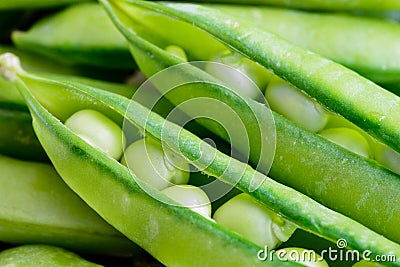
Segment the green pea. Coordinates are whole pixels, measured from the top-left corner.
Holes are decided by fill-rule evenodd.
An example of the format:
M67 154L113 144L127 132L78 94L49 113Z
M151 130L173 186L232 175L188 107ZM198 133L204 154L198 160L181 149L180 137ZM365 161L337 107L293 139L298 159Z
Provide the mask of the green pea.
M308 267L330 267L327 263L319 254L315 253L315 251L302 248L294 247L289 247L287 248L283 248L277 251L276 252L278 258L283 259L290 261L293 261L298 262Z
M68 267L72 266L77 267L96 267L102 266L88 261L82 258L76 254L61 248L51 246L43 245L25 245L5 250L0 253L0 266L19 267L35 266L36 267Z
M191 185L175 185L162 190L162 192L175 201L184 206L189 208L207 218L211 218L211 203L206 193L201 189L195 186Z
M91 145L99 149L114 159L119 159L122 154L125 141L121 128L118 125L98 111L86 109L85 110L81 110L75 113L65 121L65 125L72 131Z
M321 136L347 149L355 153L364 157L369 157L371 153L370 154L370 149L368 141L364 137L364 136L357 131L349 128L342 127L340 128L331 128L323 130L319 133Z
M160 190L164 189L174 184L186 184L189 179L189 173L185 171L189 169L188 163L181 162L178 166L186 165L186 168L182 169L177 167L177 165L172 162L164 151L162 145L153 139L149 138L145 138L137 141L132 144L124 151L124 155L120 162L127 166L134 174L138 178L145 181L156 188Z
M375 160L382 164L384 166L396 173L400 175L400 153L381 143L377 143L375 147L374 156Z
M165 48L166 51L178 57L184 61L188 61L185 51L180 47L175 45L170 45Z
M271 80L265 94L268 103L273 110L281 114L303 127L313 132L317 132L324 128L328 120L328 114L320 104L319 104L310 97L292 85L275 75Z
M253 99L260 99L260 90L264 90L273 74L261 66L237 53L228 50L218 53L211 61L214 61L206 64L205 70L215 77L224 82L231 88L235 90L243 96L246 96ZM233 68L222 67L218 64L212 62L222 63ZM238 75L237 71L239 71L245 75Z
M294 225L288 222L266 207L257 202L248 195L246 194L241 194L236 196L218 208L213 217L217 223L241 235L256 244L263 247L266 246L270 249L277 247L282 241L287 241L297 228Z

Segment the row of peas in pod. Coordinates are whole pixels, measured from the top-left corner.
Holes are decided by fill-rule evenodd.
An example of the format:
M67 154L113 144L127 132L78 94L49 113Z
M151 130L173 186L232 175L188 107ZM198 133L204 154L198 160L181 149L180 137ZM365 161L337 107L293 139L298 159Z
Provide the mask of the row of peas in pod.
M397 228L398 223L400 180L400 106L399 1L385 1L378 4L367 0L352 3L332 1L224 1L212 3L189 3L128 0L102 0L97 3L83 0L43 1L20 0L0 2L1 53L0 60L0 163L2 167L0 217L0 266L27 266L26 259L35 266L298 266L400 266L400 233Z

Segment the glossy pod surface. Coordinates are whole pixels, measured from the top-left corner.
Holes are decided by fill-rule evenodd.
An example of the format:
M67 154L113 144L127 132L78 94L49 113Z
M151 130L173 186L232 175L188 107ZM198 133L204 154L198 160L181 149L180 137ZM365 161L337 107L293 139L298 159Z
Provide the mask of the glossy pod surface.
M113 255L132 255L138 252L139 248L105 222L73 192L72 192L50 164L22 161L0 155L0 181L1 185L0 190L0 241L16 244L40 243L60 246L77 251Z
M93 263L89 262L75 254L66 250L56 247L49 246L43 245L26 245L18 247L5 250L0 252L0 266L27 267L25 266L46 267L50 266L55 267L100 267L100 265Z
M163 141L172 149L181 153L190 160L196 160L199 154L214 155L216 151L199 139L176 125L166 122L160 116L151 113L149 118L147 109L123 97L74 83L66 82L58 82L20 73L24 83L19 78L15 81L30 106L34 120L34 128L51 159L65 181L102 216L115 227L131 239L147 250L164 264L178 266L186 266L194 262L201 261L206 266L219 266L227 264L232 266L272 264L258 261L254 256L260 248L219 226L198 214L186 208L168 205L163 201L171 201L163 195L132 177L127 169L90 146L69 131L54 117L35 101L24 84L29 83L31 91L43 101L51 94L55 86L68 91L71 95L84 95L97 100L97 108L102 110L107 106L111 107L120 114L126 114L127 118L137 126L145 128L147 133L160 140L162 131L164 131ZM208 163L203 161L197 162L196 167L204 169L206 173L218 177L228 183L237 183L237 187L249 193L257 199L288 218L305 229L332 240L344 235L351 241L354 248L363 249L370 249L376 253L400 250L396 244L342 215L331 211L294 190L283 186L254 171L247 165L234 160L232 164L227 164L233 160L219 152L214 164L204 168ZM255 176L260 176L256 179L266 179L262 186L252 193L248 192L251 179ZM101 195L93 194L90 184L96 184ZM38 89L46 87L49 91L44 95L36 94ZM239 181L238 172L242 167L245 172ZM179 232L172 241L170 237L174 230ZM373 242L361 242L360 236ZM180 136L179 148L176 143L176 136ZM281 261L273 261L273 265L282 265ZM232 254L222 253L227 250L236 251ZM53 112L61 114L65 111L57 109ZM116 204L121 206L123 210L113 208ZM204 255L213 260L205 262ZM194 250L198 252L195 256L189 253ZM63 160L67 154L70 161ZM134 216L138 211L143 216ZM39 88L37 83L44 83ZM76 169L82 170L77 174ZM191 258L184 256L190 254Z
M395 210L400 206L392 203L400 201L397 197L400 185L400 181L398 176L370 161L358 156L299 127L274 113L274 119L276 130L276 152L270 172L271 177L315 199L331 208L356 220L395 241L400 240L400 234L397 228L399 222L394 214L400 212ZM164 51L147 42L131 32L130 28L114 17L117 24L130 41L132 46L132 52L141 69L149 76L164 69L181 62ZM202 87L185 87L187 94L176 94L168 98L176 105L194 96L205 96L215 98L237 108L237 112L245 112L246 108L233 96L228 97L225 89L210 85ZM164 6L154 6L139 1L135 2L138 6L120 6L124 11L124 7L131 12L134 10L140 14L140 6L153 7L155 11ZM193 76L193 80L210 79L205 77L204 73L196 68L191 68L185 74ZM252 139L257 137L257 132L249 126L249 135ZM257 165L258 157L249 157L253 164ZM118 4L114 6L115 16L119 15ZM218 134L218 129L213 128L213 125L207 124L208 127ZM145 12L149 21L152 16L152 12ZM257 107L256 102L248 101L253 105ZM131 24L134 30L136 24Z

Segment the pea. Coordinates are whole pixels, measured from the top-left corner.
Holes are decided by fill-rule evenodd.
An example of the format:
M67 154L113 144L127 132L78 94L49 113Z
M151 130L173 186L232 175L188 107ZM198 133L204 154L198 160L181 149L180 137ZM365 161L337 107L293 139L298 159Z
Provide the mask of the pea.
M272 110L277 112L301 126L313 132L317 132L324 128L328 120L328 114L323 107L310 97L289 83L276 76L274 76L271 80L265 93L266 99Z
M370 154L370 149L368 141L357 131L353 129L347 128L341 127L343 128L332 128L326 129L318 133L321 134L320 135L329 140L353 152L364 157L369 157L371 153Z
M227 86L233 89L243 96L259 100L260 96L260 90L264 91L272 75L273 74L261 66L237 53L227 50L216 55L210 62L206 63L205 70L212 75L227 84ZM212 62L222 63L232 68L222 67L218 64ZM236 71L239 71L245 75L238 75Z
M179 166L187 166L183 169L181 169L169 159L173 158L167 155L163 150L163 146L152 138L144 138L133 143L124 151L124 155L120 162L128 167L134 174L138 178L145 181L156 188L160 190L164 189L174 184L184 184L188 182L189 178L189 174L186 170L190 169L187 162L180 162ZM174 158L174 160L180 160L175 158Z
M286 221L275 213L259 203L246 194L241 194L234 197L217 209L213 217L217 223L241 235L247 239L262 247L266 246L270 249L276 248L282 241L287 241L296 229L294 225Z
M377 143L374 153L375 160L382 164L384 166L396 173L400 175L400 153L381 143Z
M121 157L125 141L121 128L118 125L98 111L86 109L85 110L81 110L75 113L64 122L66 126L77 135L91 145L99 149L114 159L118 159Z
M165 48L165 52L166 51L178 57L184 61L188 61L185 51L180 47L175 45L170 45Z
M211 218L211 203L206 193L198 187L190 185L175 185L162 190L163 193L175 201L184 206L189 208L207 218Z

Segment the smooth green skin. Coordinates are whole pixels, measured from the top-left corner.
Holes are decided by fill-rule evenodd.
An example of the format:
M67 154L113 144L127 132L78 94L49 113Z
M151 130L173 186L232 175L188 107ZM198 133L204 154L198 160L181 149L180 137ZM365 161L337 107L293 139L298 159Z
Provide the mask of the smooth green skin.
M241 235L262 247L266 246L270 249L275 249L282 241L287 241L296 229L296 226L290 223L285 221L263 205L257 202L250 196L246 194L241 194L232 198L216 210L213 219L219 224Z
M256 100L260 95L260 90L263 92L267 86L270 80L272 73L262 67L239 54L227 50L217 55L210 60L213 62L221 63L233 68L233 70L224 68L220 68L215 64L206 64L205 71L206 71L218 79L226 83L228 87L232 88L242 95ZM237 75L237 70L243 73L246 77Z
M125 138L121 128L117 124L101 113L95 110L84 109L75 113L65 121L65 124L69 129L88 143L113 158L119 161L125 146Z
M357 1L349 0L344 0L340 1L334 0L193 0L192 2L222 3L249 4L282 6L286 7L303 9L316 10L327 10L331 11L344 10L355 10L359 9L364 10L389 10L393 9L396 10L400 9L400 1L396 0L385 0L381 1L367 0L361 0Z
M261 248L245 240L185 207L168 205L172 200L153 188L133 177L127 168L92 147L72 133L55 117L46 110L29 94L28 90L21 81L16 80L17 85L26 98L32 113L34 129L57 170L68 185L108 222L167 266L192 266L200 262L202 266L266 266L300 266L294 263L285 263L275 260L271 263L259 262L256 256ZM131 100L117 95L104 95L99 91L89 87L83 87L89 91L84 92L66 84L39 78L43 87L49 89L48 94L52 94L52 82L69 89L65 96L78 95L96 102L107 100L112 101L106 105L112 105L120 114L124 114ZM141 127L145 125L147 110L143 106L135 104L133 109L129 116L134 116ZM159 137L163 120L160 116L152 114L151 123L156 123L152 127ZM175 128L170 138L176 139L179 128ZM62 115L64 106L59 106L55 113ZM87 101L78 101L82 109ZM146 192L151 192L150 196L141 189L146 187ZM153 196L165 201L157 201ZM92 191L95 184L96 192ZM32 91L38 88L30 87ZM41 100L47 98L42 96Z
M358 221L393 240L400 242L400 234L398 227L400 220L394 215L400 212L400 202L398 195L400 181L398 176L381 167L377 163L358 156L330 142L295 125L277 114L273 112L276 131L276 152L270 173L271 177L309 196L330 208ZM116 24L130 41L133 53L142 71L149 75L176 64L180 63L162 50L135 35L129 33L126 27L119 18L120 12L111 5L104 3L107 9ZM204 95L224 101L229 105L237 107L238 112L247 111L247 106L243 106L242 102L235 101L235 97L227 97L227 91L216 86L209 85L201 89ZM204 79L203 73L193 67L186 75L191 75L200 79ZM326 231L320 235L334 242L341 237L331 238L327 236L336 236L336 231L330 228L329 235ZM186 87L186 97L196 96L191 90L199 94L199 87ZM180 103L185 96L183 94L168 99L175 103ZM254 133L254 128L248 127L249 134L252 138L256 138L258 133ZM207 125L214 132L222 138L226 138L219 130ZM255 165L258 161L257 155L250 161ZM154 5L150 3L138 2L136 4ZM352 241L364 239L360 236Z
M44 161L48 161L48 157L39 142L32 128L32 118L25 106L18 106L8 103L0 102L0 153L5 155L27 160Z
M176 185L169 187L162 190L165 195L184 206L189 208L207 218L211 218L211 203L206 193L198 187L190 185Z
M370 153L370 148L368 142L358 131L348 128L329 128L318 133L325 138L353 152L364 157L370 157L371 151Z
M0 266L26 267L30 266L41 267L50 267L48 266L57 267L97 267L102 266L88 261L87 261L74 253L58 247L43 245L26 245L8 249L0 252Z
M144 1L126 0L128 1L114 1L118 3L133 3L138 7L143 7L158 11L156 13L174 17L182 23L185 21L205 31L244 55L265 67L273 70L275 74L287 80L336 113L340 114L378 139L400 152L400 131L398 127L400 120L400 98L345 67L295 45L271 33L259 29L254 25L228 15L220 11L203 6L192 4L162 4Z
M139 251L138 247L123 236L103 220L66 185L52 166L47 164L23 161L0 155L0 167L1 171L0 178L0 237L1 241L16 244L39 243L60 246L76 251L112 255L130 255L135 254Z
M391 82L400 80L400 52L397 47L400 42L400 24L384 20L340 14L314 13L266 7L261 7L222 5L212 5L216 8L227 14L245 19L262 29L278 35L304 48L324 56L342 64L358 72L376 82Z
M137 88L133 86L129 86L122 84L110 82L79 76L77 75L88 74L79 69L69 68L54 61L25 51L21 51L12 47L8 47L0 46L0 54L9 52L15 54L22 60L21 64L24 69L35 72L45 73L50 77L75 81L106 90L123 95L129 98L133 95ZM0 101L10 102L22 105L26 105L18 91L13 84L0 76Z
M79 64L93 66L110 69L133 69L135 65L130 55L125 41L123 37L115 28L102 8L97 3L85 3L72 6L52 16L44 18L35 24L26 32L14 32L12 38L15 45L20 49L34 52L71 65L75 65Z
M276 76L274 76L271 80L265 92L266 99L271 109L279 113L300 126L312 132L317 132L321 130L326 126L328 119L328 112L318 103L303 92L289 83Z
M133 175L146 182L155 188L161 190L173 185L174 184L186 184L189 179L189 172L183 171L189 169L188 163L183 163L187 166L183 170L176 167L169 161L165 152L161 144L151 138L145 138L137 141L132 144L124 151L124 155L121 161L122 164L126 166L131 170Z
M25 82L35 79L48 89L47 93L38 99L42 102L53 92L51 84L66 88L68 98L79 95L80 105L87 103L82 98L89 98L100 106L104 105L112 107L118 113L125 114L130 121L158 140L163 140L173 151L181 153L191 161L197 160L203 155L215 155L215 159L210 166L207 158L195 162L197 168L204 169L204 173L218 178L250 194L258 200L304 229L333 241L345 237L354 249L361 251L368 249L373 251L373 255L392 252L396 254L400 253L400 246L343 215L330 210L293 189L284 186L255 171L249 166L223 154L181 127L166 121L142 106L123 97L82 85L45 79L20 72L19 77L14 81L23 94L32 113L35 132L58 171L69 186L75 190L86 202L111 224L166 265L185 266L194 262L202 262L202 266L238 266L263 265L253 256L261 249L186 208L170 206L156 200L141 190L137 184L140 180L133 179L128 170L82 141L63 126L60 121L45 110L28 91L21 79ZM250 193L249 188L254 177L263 183L258 189ZM161 199L165 196L141 183L151 195ZM279 261L268 262L269 266L282 265ZM62 105L54 113L63 114ZM99 193L93 194L93 183ZM31 93L39 88L30 86ZM115 209L117 202L122 209ZM400 265L397 261L393 266ZM139 211L141 216L136 216Z
M321 256L318 254L314 254L312 250L305 249L303 248L292 247L289 247L280 249L276 252L278 256L278 257L283 258L289 260L294 260L303 264L308 267L330 267L324 259L320 260ZM314 261L313 255L315 255L315 259Z
M8 10L11 9L28 9L49 8L58 7L60 6L78 3L82 2L86 2L89 0L14 0L16 1L10 0L4 0L0 2L0 9Z

